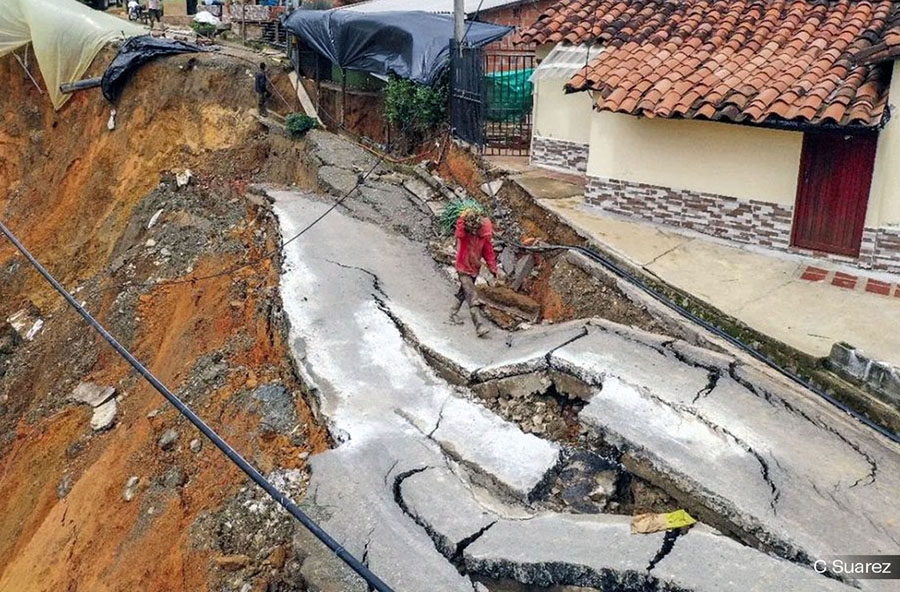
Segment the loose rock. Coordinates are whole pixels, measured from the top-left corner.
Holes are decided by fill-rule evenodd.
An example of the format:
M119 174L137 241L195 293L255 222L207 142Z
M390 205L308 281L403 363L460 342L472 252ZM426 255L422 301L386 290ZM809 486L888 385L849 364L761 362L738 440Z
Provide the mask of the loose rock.
M182 468L178 466L174 466L166 472L163 481L165 486L171 488L180 487L184 485L187 481L186 475Z
M178 433L174 428L170 428L163 432L161 436L158 441L158 444L160 448L167 451L173 448L178 438Z
M202 448L202 442L198 439L192 439L189 445L191 451L195 453L199 453Z
M124 501L129 502L133 500L137 492L138 487L141 479L137 476L133 476L128 479L125 485L123 493L123 497Z
M95 408L91 421L91 428L95 431L102 431L111 428L115 422L117 410L117 404L114 398L107 401L101 405Z
M248 566L251 560L249 556L245 555L225 555L214 558L214 563L223 570L231 572L240 570Z
M96 408L109 400L115 395L116 389L110 386L103 386L88 382L82 382L77 385L70 396L70 400L89 405Z

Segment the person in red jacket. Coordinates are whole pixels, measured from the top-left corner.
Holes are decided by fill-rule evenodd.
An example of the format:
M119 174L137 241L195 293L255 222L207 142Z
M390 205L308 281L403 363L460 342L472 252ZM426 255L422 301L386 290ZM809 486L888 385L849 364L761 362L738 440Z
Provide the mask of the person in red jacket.
M460 288L456 295L457 302L451 310L450 321L454 324L463 324L458 315L464 301L468 306L471 318L479 337L485 337L490 331L479 313L480 304L475 293L475 281L480 272L483 258L495 278L500 276L492 243L493 227L490 218L471 210L457 218L455 233L457 241L457 252L455 265L460 283Z

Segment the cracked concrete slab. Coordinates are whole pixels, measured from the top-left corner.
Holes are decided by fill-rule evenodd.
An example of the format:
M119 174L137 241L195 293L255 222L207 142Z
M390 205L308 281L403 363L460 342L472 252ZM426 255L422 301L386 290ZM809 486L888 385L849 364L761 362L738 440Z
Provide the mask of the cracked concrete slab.
M371 568L397 590L471 590L472 586L437 550L427 534L395 503L392 478L397 474L427 466L441 466L449 460L445 451L491 483L525 497L556 463L558 447L522 432L471 401L461 399L452 386L434 372L397 318L410 319L410 326L426 325L438 335L455 290L434 264L421 245L335 211L285 251L282 297L290 323L290 344L301 371L314 382L317 407L332 433L342 444L332 451L310 458L312 473L306 505L318 509L323 525L360 558L364 552ZM272 192L285 237L292 236L328 206L303 194ZM446 329L456 337L455 347L472 350L471 368L481 367L506 344L501 332L492 343L447 324ZM518 347L529 351L527 340L520 340ZM542 341L534 355L545 349Z
M478 504L469 490L455 474L446 468L430 467L409 475L398 485L400 498L405 511L426 529L440 552L447 558L454 558L462 545L466 544L472 537L483 532L498 520L498 515Z
M696 525L685 535L677 539L671 550L654 568L653 573L660 579L697 592L704 590L727 592L769 592L777 590L789 590L793 592L849 592L854 589L846 584L821 576L809 568L770 556L742 545L710 528L703 525Z
M578 417L638 461L632 469L652 481L692 497L779 555L807 563L833 554L866 553L891 553L899 547L900 527L896 519L897 508L889 493L899 485L897 469L900 465L894 446L810 394L744 365L679 342L645 341L641 331L616 332L591 330L588 336L552 353L550 364L573 368L604 384ZM884 584L870 579L859 584L867 589L881 589ZM889 473L875 469L883 462L895 468Z
M541 515L530 520L497 522L464 551L465 563L470 572L497 578L511 578L537 586L569 585L594 587L601 590L690 590L694 592L770 592L774 590L789 590L793 592L848 592L854 588L817 574L811 569L769 556L749 547L743 546L707 527L695 527L682 534L630 534L630 517L607 515Z
M478 476L483 476L494 482L517 499L527 501L535 490L544 482L547 475L556 465L559 459L560 447L556 444L522 432L518 427L500 418L480 405L451 397L441 411L442 419L431 436L449 456L467 466Z
M400 589L471 589L471 583L452 568L423 528L399 507L391 481L405 472L446 465L449 449L464 462L476 452L471 424L446 422L441 412L460 405L460 420L475 410L434 368L445 364L464 384L548 369L579 376L597 391L582 412L582 421L619 439L623 448L659 472L673 475L679 487L736 522L778 553L804 561L830 553L875 553L898 548L894 496L900 477L897 449L805 393L729 362L725 356L691 348L673 340L596 320L544 327L513 335L498 330L488 339L478 339L471 327L444 324L456 288L434 263L422 245L336 211L286 249L282 296L291 326L291 347L302 373L313 381L320 413L341 445L335 450L312 458L313 473L308 501L326 510L323 523L388 581L408 584ZM327 203L299 193L272 192L285 237L291 236L326 209ZM520 431L507 425L488 446L491 459L481 470L514 482L518 472L510 467L527 456L519 454ZM426 586L415 573L435 561L446 580ZM467 552L487 545L500 522L471 544ZM538 565L512 567L516 578L531 577ZM585 548L603 549L603 539L577 540ZM863 589L882 589L877 581L861 582ZM525 491L532 480L520 482L519 491ZM669 556L653 567L662 570Z

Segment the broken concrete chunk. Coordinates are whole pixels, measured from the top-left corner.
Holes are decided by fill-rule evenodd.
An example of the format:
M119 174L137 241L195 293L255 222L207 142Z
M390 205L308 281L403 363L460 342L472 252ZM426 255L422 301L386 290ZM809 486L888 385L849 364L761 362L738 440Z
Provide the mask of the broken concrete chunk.
M480 405L451 396L444 406L441 421L431 436L449 455L471 469L485 480L486 485L493 488L500 487L501 492L525 501L545 479L548 472L556 466L559 456L559 446L522 432L518 427L500 418Z
M528 254L523 256L517 261L513 275L511 286L513 290L519 290L522 286L525 280L531 273L534 268L534 260L532 254Z
M128 479L125 485L123 493L123 497L124 501L129 502L133 500L137 492L140 481L138 476L133 476Z
M544 515L525 521L500 521L464 550L464 560L469 573L499 579L511 578L523 583L546 587L557 585L587 586L610 590L630 589L676 589L697 592L745 592L749 590L789 590L799 592L853 590L846 585L818 574L810 569L769 556L755 549L741 545L711 529L698 525L676 538L664 554L663 533L634 536L629 533L630 517L609 515Z
M343 195L351 191L357 186L358 180L358 175L346 169L332 166L321 166L318 171L318 180L320 187L326 191L335 195Z
M502 187L504 182L503 179L496 179L496 180L485 183L480 186L480 189L487 195L491 197L495 197L499 192Z
M178 188L184 187L190 183L192 178L192 171L189 169L184 169L184 170L175 174L176 184Z
M20 310L8 317L7 321L23 341L31 341L41 329L44 323L43 319L41 319L37 310L33 307Z
M189 445L190 449L193 453L199 453L202 448L202 444L201 440L197 439L192 439Z
M502 250L499 256L499 262L500 266L506 274L511 275L515 272L516 263L517 257L516 259L517 252L511 247L508 246Z
M409 178L402 182L404 188L406 189L420 200L426 202L433 200L435 198L436 192L428 183L419 178Z
M158 446L162 449L167 451L173 448L178 438L178 433L174 428L170 428L165 430L161 436L158 441Z
M453 557L457 552L461 543L484 531L498 519L497 515L481 507L455 474L444 468L429 468L422 471L400 475L397 479L402 507L404 511L425 527L431 536L438 550L446 557Z
M94 408L94 412L91 421L91 428L95 431L102 431L111 428L114 424L117 411L117 401L113 398Z
M94 408L98 407L110 399L115 395L116 389L110 386L103 386L88 382L82 382L77 385L70 396L70 399L79 403L87 404Z

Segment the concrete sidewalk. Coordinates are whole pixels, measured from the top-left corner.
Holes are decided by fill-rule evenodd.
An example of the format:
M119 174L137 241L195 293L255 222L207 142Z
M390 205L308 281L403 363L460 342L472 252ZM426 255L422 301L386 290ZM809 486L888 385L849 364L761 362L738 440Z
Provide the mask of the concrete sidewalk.
M892 328L900 326L900 289L898 279L873 272L864 276L858 270L842 269L840 265L806 257L733 246L704 235L677 231L621 218L584 204L579 179L540 169L533 169L511 177L540 204L582 235L617 257L700 299L758 331L813 356L826 357L835 342L844 341L885 362L900 366L900 333Z

